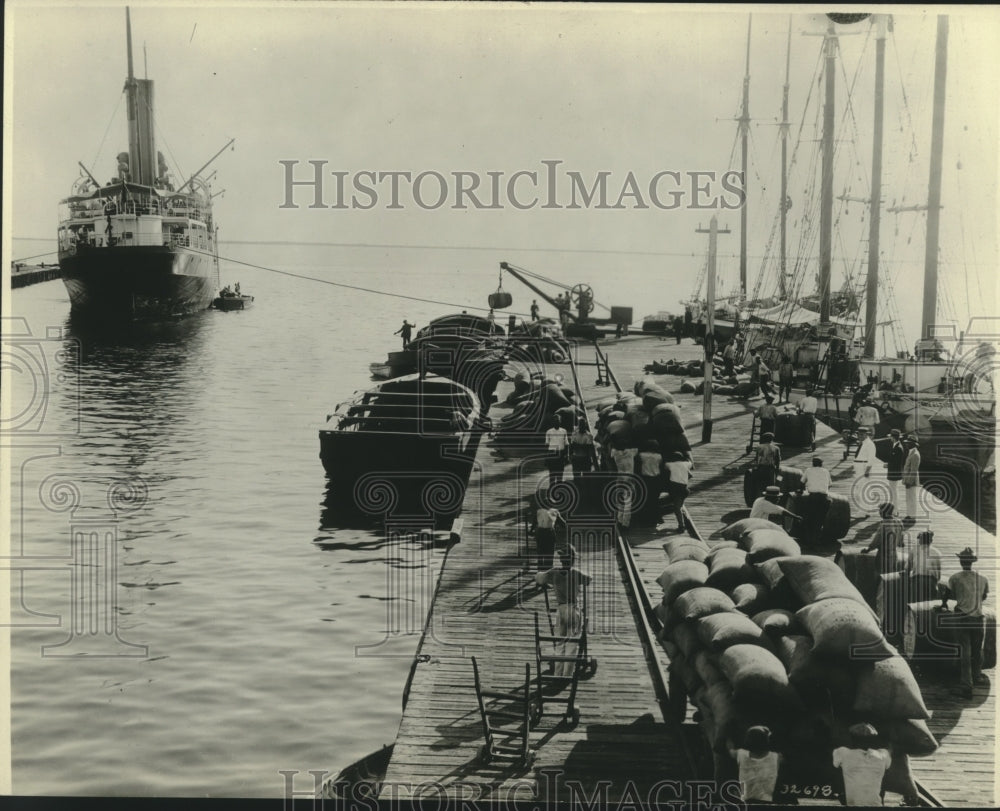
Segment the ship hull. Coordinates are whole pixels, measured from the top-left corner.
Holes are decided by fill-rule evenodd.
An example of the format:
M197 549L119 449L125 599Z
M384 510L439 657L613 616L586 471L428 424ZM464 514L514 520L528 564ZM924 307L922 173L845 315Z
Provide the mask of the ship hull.
M89 247L60 255L60 266L74 316L97 317L121 321L179 316L206 309L211 305L218 289L218 263L215 257L181 247L155 246L117 246L113 247Z

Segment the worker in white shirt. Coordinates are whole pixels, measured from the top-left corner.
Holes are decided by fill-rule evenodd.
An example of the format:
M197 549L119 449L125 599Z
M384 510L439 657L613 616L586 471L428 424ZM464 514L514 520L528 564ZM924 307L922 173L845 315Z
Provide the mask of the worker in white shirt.
M567 458L568 435L566 430L561 425L557 417L553 416L551 420L551 427L546 431L545 440L548 453L546 464L550 473L550 486L562 481L563 473Z
M802 477L802 488L807 497L806 506L806 515L803 528L803 537L807 540L817 540L823 525L829 505L829 492L831 484L831 478L829 472L822 467L823 463L821 457L812 457L812 467L805 470Z
M858 433L863 428L869 429L871 433L874 433L875 429L881 420L881 415L877 408L872 405L871 401L865 400L859 407L855 413L854 420L857 426Z
M902 470L902 480L905 490L906 513L903 519L914 521L917 516L917 498L920 485L919 470L921 462L921 456L919 450L919 443L915 435L911 434L904 440L903 445L906 452Z
M750 518L760 518L771 519L771 516L785 514L797 519L801 517L780 506L777 502L780 495L780 488L776 486L769 486L764 489L764 494L755 500L751 508Z
M532 523L534 528L538 559L538 571L547 571L553 567L556 544L556 526L558 522L566 524L558 510L550 506L546 490L539 495L537 510Z
M939 598L938 586L941 576L941 555L932 545L934 533L928 530L917 534L918 545L910 552L907 561L906 568L910 598L909 602L919 602L929 600L935 600Z
M818 409L818 401L815 395L815 389L810 389L802 399L797 402L797 411L806 418L808 428L811 439L811 450L815 451L816 414Z
M856 508L863 517L867 518L868 516L865 506L868 502L865 494L874 464L877 462L876 447L872 437L872 429L865 427L859 427L858 432L860 443L854 458L854 481L852 487L852 497Z
M833 766L842 769L845 791L845 805L870 807L883 805L883 793L881 789L883 778L891 762L888 749L878 747L878 734L874 727L863 722L850 727L851 747L842 746L833 750Z
M741 785L742 799L748 804L772 802L779 771L781 756L772 746L770 729L765 726L752 726L746 731L742 748L730 750L730 754L737 762L739 769L739 780Z

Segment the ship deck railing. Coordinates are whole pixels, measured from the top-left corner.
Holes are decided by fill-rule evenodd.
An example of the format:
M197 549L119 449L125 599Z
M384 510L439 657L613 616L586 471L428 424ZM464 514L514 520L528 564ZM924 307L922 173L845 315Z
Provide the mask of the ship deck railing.
M69 204L67 216L61 218L64 224L83 222L89 222L106 218L110 213L111 217L122 215L145 216L160 216L168 219L193 220L204 222L206 218L204 209L199 206L180 206L155 198L145 201L128 200L123 202L115 202L107 209L106 203L96 199L85 203L75 203Z
M92 237L84 242L87 246L100 248L111 247L161 246L173 248L180 247L189 247L197 250L212 251L212 245L207 236L193 238L188 234L133 234L129 236L113 235L113 243L109 243L107 235L100 232L95 232ZM78 239L62 239L60 243L60 250L74 252L82 242Z

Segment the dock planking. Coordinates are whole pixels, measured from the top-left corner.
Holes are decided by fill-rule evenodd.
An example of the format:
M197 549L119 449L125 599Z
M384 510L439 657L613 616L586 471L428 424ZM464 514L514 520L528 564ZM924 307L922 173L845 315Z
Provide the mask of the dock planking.
M596 673L580 681L575 702L581 717L575 728L563 724L563 706L548 704L528 740L537 757L528 769L497 761L485 766L478 757L484 738L474 687L470 656L477 658L484 689L510 691L523 684L525 661L535 678L534 617L538 611L543 635L549 633L544 594L534 585L535 562L526 532L532 493L549 476L543 465L544 451L538 444L524 448L500 446L485 440L480 445L463 508L463 539L448 554L420 648L423 660L416 667L380 798L444 797L453 800L471 799L620 802L624 800L674 802L687 799L682 784L692 776L677 729L664 722L627 587L616 555L617 537L613 521L592 517L576 520L569 509L569 534L579 554L578 566L594 578L588 588L589 656L598 660ZM583 396L589 406L608 393L608 389L580 380ZM557 367L565 377L570 366Z
M922 672L914 670L932 718L927 723L941 746L931 757L910 758L915 779L945 806L995 806L996 676L988 670L989 685L975 686L973 700L963 700L955 693L956 682L933 671ZM764 401L759 397L746 402L718 394L713 397L711 443L701 443L702 397L677 393L684 378L670 375L649 375L676 395L692 445L696 468L686 509L697 532L711 544L725 525L749 514L743 499L741 464L750 459L745 454L754 410ZM941 554L943 577L959 570L956 554L968 545L978 552L977 569L990 579L991 595L997 594L997 538L927 491L920 489L918 523L908 530L912 537L927 527L934 531L934 545ZM701 358L703 350L687 341L681 346L646 338L621 340L608 346L609 361L623 388L643 374L644 365L662 358ZM833 492L849 496L853 477L852 462L843 459L844 446L838 433L819 422L814 453L808 449L782 448L784 464L802 468L809 466L813 455L821 457L833 480ZM656 580L667 563L662 543L672 536L659 529L637 527L625 533L649 598L656 605L663 594ZM847 555L868 544L878 524L877 511L872 504L868 518L855 515L843 546ZM884 468L877 464L872 476L884 478ZM674 526L669 516L663 527Z

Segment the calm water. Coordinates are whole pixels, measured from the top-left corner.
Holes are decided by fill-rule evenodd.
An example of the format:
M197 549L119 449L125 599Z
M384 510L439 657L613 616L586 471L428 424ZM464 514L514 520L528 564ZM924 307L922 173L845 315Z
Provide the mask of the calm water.
M14 409L25 420L15 442L13 554L26 556L13 592L12 683L14 793L278 797L284 789L280 770L302 770L299 791L311 785L307 769L336 769L394 739L401 711L401 695L425 613L419 591L398 589L399 578L435 572L441 555L418 545L388 546L376 522L342 518L326 501L325 475L318 457L318 426L338 401L369 383L368 366L399 341L391 335L405 316L421 325L449 308L369 295L223 263L223 279L258 297L253 309L240 313L204 312L173 324L151 325L115 333L83 331L67 323L69 304L59 280L13 292L13 308L40 342L19 350ZM242 248L240 259L339 281L476 305L496 286L496 258L389 254L384 250L302 251ZM70 533L83 527L95 533L97 555L116 553L115 565L97 566L88 546L73 547ZM32 388L30 370L42 364L49 390ZM16 255L39 252L37 245L15 245ZM70 633L76 616L84 633ZM84 601L74 615L74 596Z

